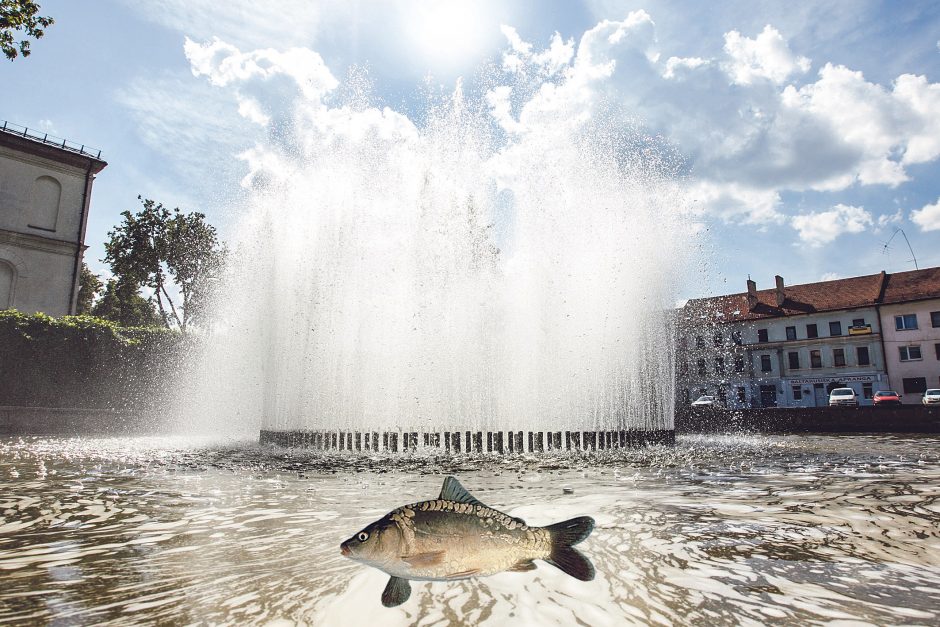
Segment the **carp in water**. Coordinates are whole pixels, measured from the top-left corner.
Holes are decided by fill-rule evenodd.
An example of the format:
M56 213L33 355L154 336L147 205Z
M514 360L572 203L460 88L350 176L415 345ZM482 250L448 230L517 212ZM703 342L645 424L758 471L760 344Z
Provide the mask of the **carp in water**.
M594 527L594 519L584 516L543 527L529 527L525 522L484 505L463 488L454 477L446 477L439 498L400 507L374 522L341 544L342 555L385 572L391 576L381 598L384 606L393 607L405 602L412 592L408 580L447 581L490 575L503 571L527 571L536 569L535 560L543 560L582 581L593 580L595 572L592 562L572 546L588 537Z

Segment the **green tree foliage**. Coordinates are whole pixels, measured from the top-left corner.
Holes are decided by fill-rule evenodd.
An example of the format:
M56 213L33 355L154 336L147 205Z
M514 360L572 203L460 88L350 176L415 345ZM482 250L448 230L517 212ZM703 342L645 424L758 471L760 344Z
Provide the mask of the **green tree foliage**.
M177 328L183 331L204 312L212 282L219 272L225 256L224 247L219 243L215 228L205 221L205 215L197 212L185 214L177 208L172 211L152 200L139 197L144 207L138 213L122 212L123 222L109 233L109 240L105 243L106 257L119 284L125 288L146 286L152 289L160 317L167 328Z
M40 8L39 4L33 0L0 0L0 49L11 62L19 55L26 57L31 53L29 38L40 39L44 34L44 29L55 23L52 17L38 16ZM17 44L16 40L17 32L23 38Z
M144 298L139 292L139 286L133 283L121 282L115 279L110 279L107 284L103 294L93 307L90 313L96 317L111 321L125 327L162 327L166 326L157 311L152 300Z
M99 277L92 272L83 261L80 279L80 287L77 302L77 309L76 313L79 315L86 315L92 312L95 299L103 287Z

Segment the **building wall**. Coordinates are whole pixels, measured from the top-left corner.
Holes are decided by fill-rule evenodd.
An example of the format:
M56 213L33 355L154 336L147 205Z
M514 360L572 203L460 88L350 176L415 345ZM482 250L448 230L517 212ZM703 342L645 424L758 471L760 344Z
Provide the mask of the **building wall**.
M4 136L0 148L0 308L12 307L27 312L42 312L56 316L71 313L76 289L76 258L83 250L82 214L86 201L86 182L91 174L71 155L64 155L64 162L56 161L56 150L40 143L31 151L34 142Z
M940 298L928 300L915 301L899 304L883 305L880 311L884 334L887 369L892 387L903 395L902 402L906 404L921 403L922 394L916 391L921 386L913 387L911 379L923 378L926 388L940 388L940 319L940 313L932 319L931 312L940 312ZM896 317L914 315L916 319L916 329L903 328L899 329ZM910 359L910 347L918 347L920 351L920 359ZM902 360L901 347L906 349L908 360ZM907 381L907 392L905 388L905 378ZM938 327L932 324L938 321Z
M680 330L679 352L680 394L679 403L705 393L720 396L723 388L727 407L736 408L772 405L780 407L809 407L828 404L828 392L834 387L853 387L862 405L871 404L872 393L888 386L880 335L881 329L875 307L863 308L740 322L690 324ZM858 348L867 349L869 364L860 363ZM812 367L811 351L819 351L820 366ZM835 350L843 350L844 365L836 365ZM818 337L808 338L807 324L816 326ZM797 353L798 368L790 367L789 353ZM864 323L852 335L849 330L857 320ZM704 362L706 372L702 376L699 369ZM838 324L839 329L831 329L830 322ZM794 328L788 340L787 327ZM744 392L742 401L740 387Z

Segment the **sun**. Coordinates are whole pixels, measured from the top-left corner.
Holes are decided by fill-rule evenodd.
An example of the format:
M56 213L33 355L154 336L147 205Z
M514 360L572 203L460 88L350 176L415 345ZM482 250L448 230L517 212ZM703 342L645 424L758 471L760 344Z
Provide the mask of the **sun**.
M492 23L486 19L488 3L479 1L455 0L439 0L413 3L411 11L403 18L407 21L406 32L416 60L432 71L450 71L478 60L498 30L498 23Z

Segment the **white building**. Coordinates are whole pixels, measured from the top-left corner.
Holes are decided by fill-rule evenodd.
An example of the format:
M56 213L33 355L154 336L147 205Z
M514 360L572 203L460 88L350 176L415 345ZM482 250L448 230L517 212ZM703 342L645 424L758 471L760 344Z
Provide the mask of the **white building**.
M13 308L26 312L42 312L56 316L75 313L88 214L94 178L107 164L100 159L100 153L60 140L53 140L36 132L3 123L0 133L0 309Z
M827 405L830 390L839 387L852 387L863 404L870 404L874 391L888 387L880 325L877 308L885 275L881 274L787 287L778 275L774 289L757 291L755 282L748 281L748 292L689 301L679 312L677 353L678 391L677 402L690 401L702 394L717 395L729 407L786 407Z

